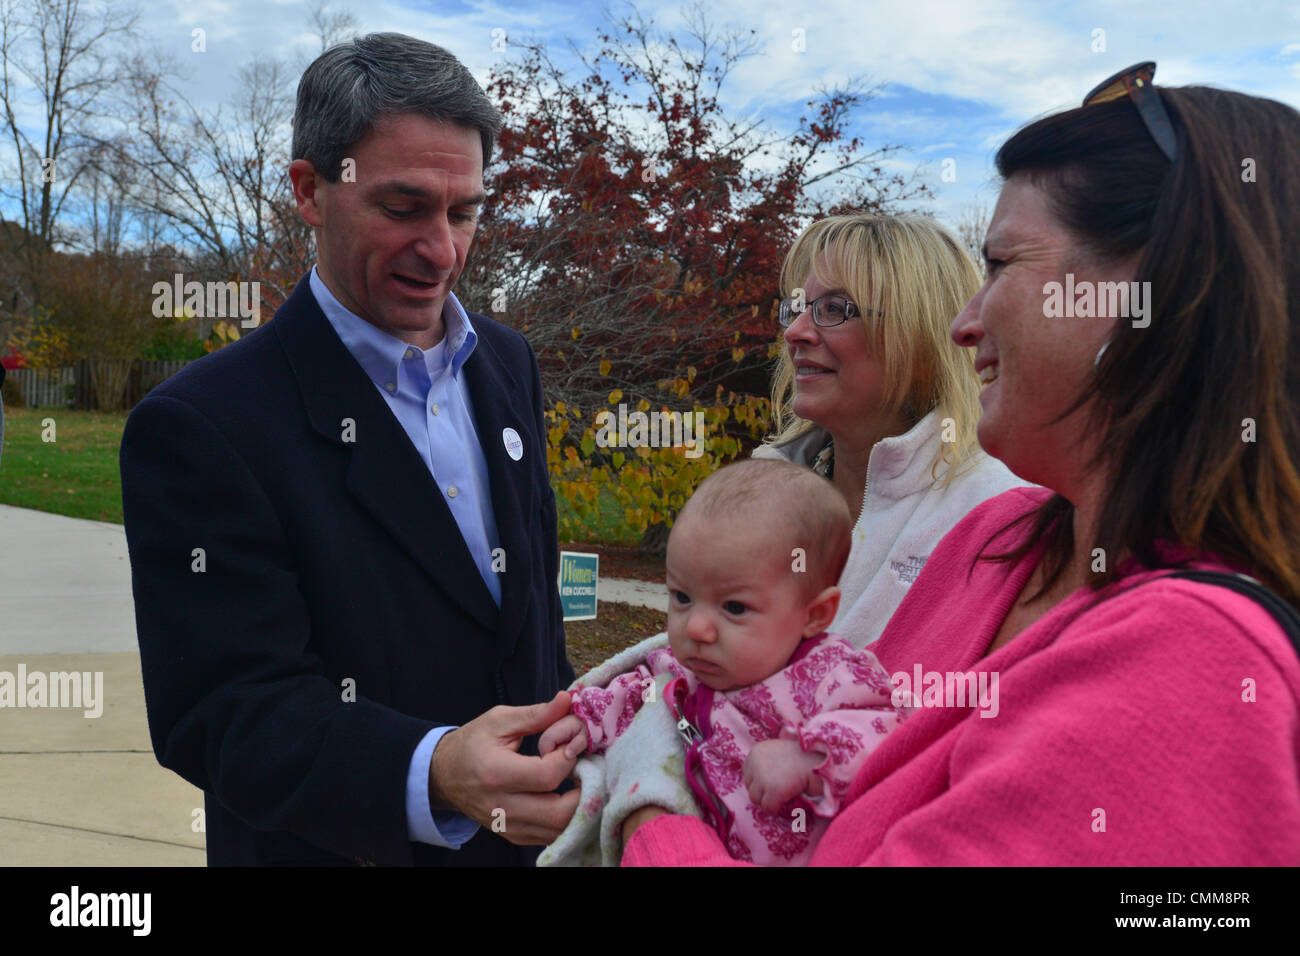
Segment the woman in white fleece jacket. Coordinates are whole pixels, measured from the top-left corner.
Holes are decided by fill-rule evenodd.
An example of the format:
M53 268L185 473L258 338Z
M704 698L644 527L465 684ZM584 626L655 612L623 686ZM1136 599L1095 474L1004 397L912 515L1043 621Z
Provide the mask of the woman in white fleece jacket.
M781 273L783 346L773 384L773 407L778 433L753 456L782 458L810 467L829 478L848 500L856 518L851 553L839 583L844 597L830 629L862 648L879 637L937 542L976 505L1024 482L980 450L976 436L981 383L975 371L973 350L956 347L949 335L950 323L982 285L977 268L954 236L933 220L919 215L885 216L864 213L822 219L805 230L788 253Z

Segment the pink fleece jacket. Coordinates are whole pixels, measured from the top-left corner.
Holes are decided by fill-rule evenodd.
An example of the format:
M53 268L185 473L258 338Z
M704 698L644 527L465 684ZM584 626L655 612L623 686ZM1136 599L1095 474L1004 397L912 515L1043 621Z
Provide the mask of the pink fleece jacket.
M993 531L1051 496L1044 488L1010 490L978 506L943 538L873 650L896 680L921 672L955 673L998 674L998 708L921 707L869 756L811 860L812 865L1300 865L1300 661L1282 629L1258 603L1225 588L1181 579L1141 584L1168 572L1129 568L1126 576L1101 595L1081 588L988 657L984 653L1039 560L1039 549L1014 566L981 561L966 582L971 560ZM663 816L639 827L626 848L623 865L733 865L713 830L694 818ZM988 552L998 553L1023 540L1027 523L994 542ZM1231 570L1213 557L1193 562L1192 567Z

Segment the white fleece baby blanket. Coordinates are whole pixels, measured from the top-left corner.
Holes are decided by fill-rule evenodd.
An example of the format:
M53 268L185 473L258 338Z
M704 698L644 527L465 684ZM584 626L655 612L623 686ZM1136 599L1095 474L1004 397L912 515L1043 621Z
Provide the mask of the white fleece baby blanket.
M660 806L677 814L701 816L685 776L685 750L669 708L663 702L662 692L672 675L664 674L657 677L653 699L648 699L624 733L601 755L580 756L574 771L583 791L580 805L564 831L540 856L537 866L619 866L622 854L621 825L633 811L648 805ZM628 648L580 677L573 686L605 686L614 678L644 663L649 652L669 644L666 631Z

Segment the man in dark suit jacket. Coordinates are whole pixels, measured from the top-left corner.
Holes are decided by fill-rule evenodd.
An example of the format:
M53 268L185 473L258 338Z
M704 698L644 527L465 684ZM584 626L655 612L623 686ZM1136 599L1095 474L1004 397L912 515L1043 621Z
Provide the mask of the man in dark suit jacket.
M574 763L561 752L543 758L515 752L520 743L566 713L569 680L558 595L555 498L549 486L539 367L524 337L487 317L462 311L451 290L465 262L483 195L482 170L500 119L468 72L446 51L408 37L380 33L333 48L308 68L299 87L291 176L300 211L314 229L319 260L268 324L179 373L151 393L130 416L121 448L124 505L150 731L159 761L205 791L209 864L522 864L535 854L517 845L549 843L572 815L578 793L553 794Z

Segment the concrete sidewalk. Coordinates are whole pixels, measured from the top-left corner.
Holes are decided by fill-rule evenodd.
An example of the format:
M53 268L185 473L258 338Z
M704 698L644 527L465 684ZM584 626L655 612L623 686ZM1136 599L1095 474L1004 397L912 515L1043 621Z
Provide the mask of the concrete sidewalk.
M93 691L94 675L102 674L102 714L85 717L86 707L33 709L6 706L0 710L0 866L205 865L204 835L194 830L194 810L204 806L201 792L157 763L148 737L125 536L122 526L0 505L0 681L24 668L28 675L79 671L93 676L85 689Z
M72 518L0 504L0 655L136 652L136 641L128 555L123 525Z
M20 667L28 675L85 674L84 690L93 693L97 675L102 675L102 714L86 717L86 699L74 707L0 707L0 866L205 865L204 834L196 829L196 812L204 806L201 792L156 762L148 735L124 527L0 505L0 685L16 685ZM637 604L667 611L667 594L663 584L635 581L599 580L597 600Z

